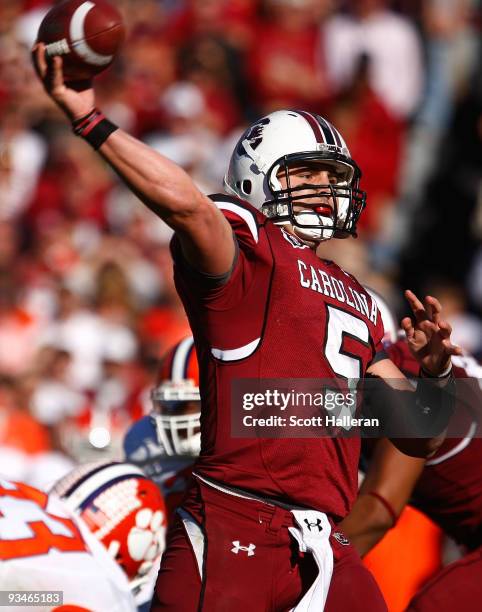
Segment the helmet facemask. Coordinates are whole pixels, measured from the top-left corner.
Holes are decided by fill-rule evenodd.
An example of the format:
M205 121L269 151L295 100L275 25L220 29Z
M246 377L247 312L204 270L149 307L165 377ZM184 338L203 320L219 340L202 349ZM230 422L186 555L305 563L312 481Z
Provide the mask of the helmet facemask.
M266 201L261 208L262 212L276 223L282 225L291 224L297 236L303 239L319 242L333 238L345 238L351 235L356 236L356 224L365 204L366 194L359 189L360 171L355 162L346 156L329 151L297 153L284 156L275 162L266 173L266 181L273 198ZM328 184L316 184L308 183L292 187L290 177L290 168L304 163L308 166L316 162L323 164L336 178L336 182ZM327 207L319 203L320 198L328 198L331 210L328 215ZM280 170L285 178L286 188L282 188L280 180ZM297 205L305 205L305 210L295 211ZM315 205L319 208L326 210L316 211Z
M151 414L154 420L158 439L168 456L197 456L200 451L200 399L199 390L190 379L175 383L166 382L152 391L153 412Z

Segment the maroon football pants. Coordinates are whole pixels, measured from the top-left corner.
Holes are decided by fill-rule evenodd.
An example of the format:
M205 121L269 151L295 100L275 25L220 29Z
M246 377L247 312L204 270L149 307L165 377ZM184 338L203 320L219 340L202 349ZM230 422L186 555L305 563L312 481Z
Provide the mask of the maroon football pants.
M277 506L231 496L201 484L202 514L198 515L204 537L204 550L195 557L196 537L189 539L184 522L177 516L168 534L167 547L163 555L151 611L178 612L194 612L201 610L208 612L282 612L291 610L307 591L317 576L317 567L310 553L300 553L298 546L288 532L288 527L294 526L293 514ZM326 612L386 612L387 608L374 578L362 564L356 551L343 537L332 533L330 541L334 555L334 569L325 608Z
M463 612L480 612L482 608L482 546L478 549L446 567L432 578L414 597L407 608L407 612L452 612L456 610Z

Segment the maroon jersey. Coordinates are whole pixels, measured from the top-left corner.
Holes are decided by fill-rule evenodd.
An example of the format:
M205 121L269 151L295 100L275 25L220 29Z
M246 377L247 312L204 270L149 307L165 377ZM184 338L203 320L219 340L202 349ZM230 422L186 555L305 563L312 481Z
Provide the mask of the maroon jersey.
M482 391L478 383L482 380L482 368L472 357L452 357L454 375L458 378L472 378L471 384L464 384L457 396L456 410L448 429L448 437L433 457L426 462L426 466L414 490L412 503L425 513L458 542L472 549L482 544L481 524L482 520L482 446L480 427L477 418L482 400ZM418 377L419 366L411 354L405 340L400 340L393 345L386 347L386 351L394 363L408 376ZM451 430L466 432L463 438L451 438Z
M212 197L231 225L237 242L237 258L229 279L223 283L215 283L190 268L183 258L180 244L175 236L172 243L176 286L186 309L196 343L200 368L200 385L202 400L201 424L202 436L201 453L194 469L196 473L223 483L282 501L323 511L339 519L347 514L356 495L360 439L311 438L307 439L252 439L231 437L231 383L235 379L361 378L378 351L382 350L383 325L375 302L358 282L334 263L320 258L300 241L270 221L252 206L236 198L220 195Z

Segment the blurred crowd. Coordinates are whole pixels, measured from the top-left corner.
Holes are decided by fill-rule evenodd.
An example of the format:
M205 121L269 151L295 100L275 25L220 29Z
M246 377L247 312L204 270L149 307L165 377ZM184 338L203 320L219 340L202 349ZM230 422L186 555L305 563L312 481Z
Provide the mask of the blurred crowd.
M455 341L480 358L482 354L482 109L481 14L478 0L112 0L123 13L129 35L115 64L95 81L99 107L113 121L181 165L205 193L221 192L223 175L233 146L245 126L267 112L289 106L323 114L340 129L363 173L362 186L368 193L368 204L360 222L358 240L328 241L319 251L383 294L400 316L406 314L401 291L406 287L439 297L454 328ZM52 3L41 0L0 1L0 470L5 476L43 487L54 481L75 463L102 457L121 458L121 440L129 424L147 412L160 354L190 331L173 285L169 250L170 230L135 198L91 149L74 137L61 113L50 102L33 73L29 54L40 22Z

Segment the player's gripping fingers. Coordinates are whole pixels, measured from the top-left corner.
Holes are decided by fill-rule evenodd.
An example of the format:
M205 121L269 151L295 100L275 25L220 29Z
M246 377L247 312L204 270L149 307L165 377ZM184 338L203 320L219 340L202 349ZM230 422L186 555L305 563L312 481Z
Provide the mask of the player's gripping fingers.
M48 58L45 52L45 45L42 43L37 43L32 50L33 63L36 71L43 84L45 90L51 95L55 96L55 95L63 85L62 64L62 58L58 56Z
M32 49L31 55L34 68L40 80L44 81L47 71L47 64L45 56L45 45L42 43L36 43Z
M51 60L47 62L48 67L47 72L50 88L52 94L60 93L60 91L64 86L64 82L62 65L62 58L59 56L54 56Z

